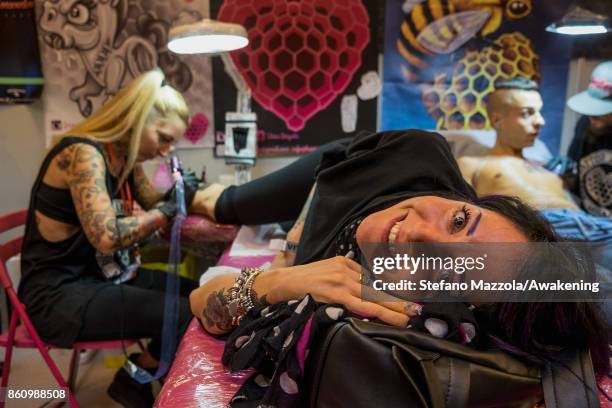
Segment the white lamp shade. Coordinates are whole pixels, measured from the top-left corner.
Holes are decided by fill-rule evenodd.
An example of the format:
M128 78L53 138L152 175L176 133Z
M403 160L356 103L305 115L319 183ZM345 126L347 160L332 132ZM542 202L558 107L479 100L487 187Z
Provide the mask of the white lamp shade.
M578 25L574 26L561 26L556 28L556 32L561 34L574 35L596 34L600 34L605 33L608 31L605 26L601 25Z
M601 34L611 31L607 17L599 14L594 13L581 7L577 6L571 10L560 20L550 25L546 29L547 31L561 34L572 35Z
M245 47L248 43L247 33L244 27L238 24L228 23L207 19L195 23L176 26L171 28L169 35L168 49L173 52L179 54L216 54L231 51Z

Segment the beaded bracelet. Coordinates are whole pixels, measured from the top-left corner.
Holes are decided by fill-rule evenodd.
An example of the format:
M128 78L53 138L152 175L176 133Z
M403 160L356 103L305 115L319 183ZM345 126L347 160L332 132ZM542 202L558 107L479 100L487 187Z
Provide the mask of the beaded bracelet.
M253 291L252 289L255 278L264 270L261 268L243 268L232 287L228 291L228 305L229 313L232 318L232 325L237 326L241 320L251 309L255 307L255 300L253 298Z

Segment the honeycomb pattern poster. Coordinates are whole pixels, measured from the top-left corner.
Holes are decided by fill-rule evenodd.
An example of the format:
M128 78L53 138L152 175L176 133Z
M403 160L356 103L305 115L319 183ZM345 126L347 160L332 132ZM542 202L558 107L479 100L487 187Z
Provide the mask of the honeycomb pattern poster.
M387 0L385 14L384 76L382 102L382 129L416 128L446 130L492 130L486 112L486 101L496 80L521 75L539 82L544 105L542 113L547 123L541 130L540 138L552 153L556 154L559 150L571 46L571 41L567 37L545 31L545 27L562 16L570 5L570 0L509 0L487 1L476 0L469 2L454 0Z
M178 148L214 147L213 130L211 72L210 59L198 56L178 56L169 52L166 46L169 29L172 25L194 22L208 16L209 10L208 0L121 0L90 2L83 2L71 0L37 0L35 4L41 60L45 81L43 95L46 141L49 146L54 135L64 132L88 116L132 79L145 71L158 67L164 71L168 83L183 93L191 110L191 123L185 136L179 141Z
M306 153L323 144L342 137L353 136L360 130L376 130L378 101L382 86L378 66L382 42L381 18L384 12L384 2L372 0L211 0L211 15L221 21L239 23L247 29L249 44L246 48L230 53L237 71L245 80L252 92L251 107L257 115L258 156L288 156ZM217 57L213 62L216 139L220 150L224 137L225 112L236 110L236 89L221 60Z

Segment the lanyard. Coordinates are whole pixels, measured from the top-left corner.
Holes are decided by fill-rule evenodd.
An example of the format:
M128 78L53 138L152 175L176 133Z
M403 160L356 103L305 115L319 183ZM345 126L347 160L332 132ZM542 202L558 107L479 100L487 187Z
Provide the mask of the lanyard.
M134 201L131 190L130 184L126 178L119 188L119 191L123 209L123 213L128 217L133 215L134 205ZM131 269L127 274L123 274L118 278L120 283L124 280L132 279L136 274L141 262L139 247L137 243L132 245L132 251L131 264L127 267ZM117 158L114 147L111 143L107 144L107 148L109 159L109 167Z
M119 188L120 197L123 203L124 211L127 216L131 216L133 213L134 205L134 201L132 196L131 189L129 183L126 178ZM108 144L107 147L109 158L110 165L115 161L116 157L114 146L112 144Z

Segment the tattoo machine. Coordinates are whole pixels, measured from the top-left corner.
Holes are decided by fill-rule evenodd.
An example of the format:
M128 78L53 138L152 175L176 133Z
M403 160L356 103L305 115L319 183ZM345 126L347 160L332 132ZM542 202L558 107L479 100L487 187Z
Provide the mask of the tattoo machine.
M174 182L175 186L177 203L177 210L178 214L186 215L185 195L184 191L183 172L183 167L181 162L178 156L171 156L170 158L169 165Z

